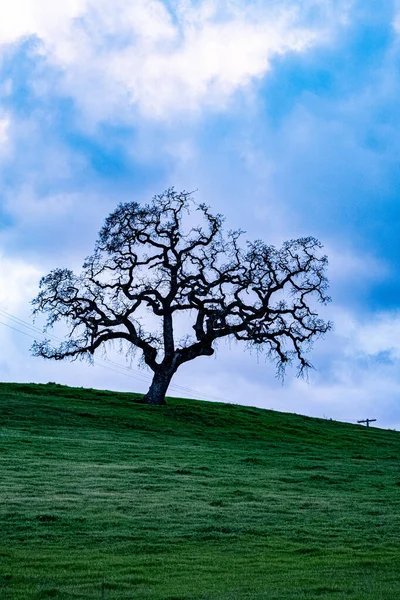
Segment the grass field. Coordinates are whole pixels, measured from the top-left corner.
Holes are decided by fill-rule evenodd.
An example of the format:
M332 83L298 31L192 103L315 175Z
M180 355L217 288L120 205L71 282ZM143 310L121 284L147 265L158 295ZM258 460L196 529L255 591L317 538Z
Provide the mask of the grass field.
M166 407L149 407L135 402L135 395L46 385L0 384L0 596L1 600L62 599L237 600L241 599L296 600L344 599L395 600L400 597L400 433L251 408L171 398Z

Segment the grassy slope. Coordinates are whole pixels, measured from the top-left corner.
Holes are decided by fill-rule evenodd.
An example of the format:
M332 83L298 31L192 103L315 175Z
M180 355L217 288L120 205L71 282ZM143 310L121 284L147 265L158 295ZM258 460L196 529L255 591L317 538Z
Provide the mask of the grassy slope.
M134 395L43 385L0 384L0 596L1 600L57 599L259 599L392 599L400 597L400 512L399 433L244 407L171 399L167 407L155 408L133 403Z

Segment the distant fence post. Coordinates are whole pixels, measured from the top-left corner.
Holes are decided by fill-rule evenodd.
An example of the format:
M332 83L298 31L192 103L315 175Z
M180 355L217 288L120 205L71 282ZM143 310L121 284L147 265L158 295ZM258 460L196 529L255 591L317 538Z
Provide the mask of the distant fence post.
M376 419L367 419L369 418L362 420L358 420L357 423L366 423L367 427L369 427L369 423L372 422L376 421Z

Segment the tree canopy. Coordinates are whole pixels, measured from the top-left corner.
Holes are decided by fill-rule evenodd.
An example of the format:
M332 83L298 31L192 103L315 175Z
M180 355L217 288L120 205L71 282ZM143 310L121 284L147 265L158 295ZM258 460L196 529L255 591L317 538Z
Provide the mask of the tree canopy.
M228 336L264 352L275 362L278 374L283 375L286 365L295 362L301 375L310 365L307 355L314 340L329 330L332 325L318 316L316 305L328 303L326 270L327 257L321 254L321 243L312 236L288 241L278 249L259 240L242 244L243 232L239 230L224 232L222 215L213 215L206 204L196 204L192 193L178 192L171 188L153 198L149 204L143 205L133 202L121 204L107 218L101 230L92 255L85 260L82 271L78 276L68 269L55 269L40 280L40 294L33 300L34 314L45 313L47 330L60 320L67 323L69 330L68 338L56 348L48 340L33 343L33 355L56 360L86 357L90 360L95 351L109 342L120 340L128 353L139 350L144 363L154 372L153 381L143 400L152 404L163 404L168 386L174 374L181 365L198 357L213 355L217 341Z

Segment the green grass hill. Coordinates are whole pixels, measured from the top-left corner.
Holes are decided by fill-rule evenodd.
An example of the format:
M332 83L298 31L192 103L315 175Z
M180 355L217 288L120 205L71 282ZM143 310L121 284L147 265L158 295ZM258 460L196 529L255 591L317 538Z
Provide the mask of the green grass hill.
M242 406L170 398L166 407L151 407L138 403L139 395L73 388L56 385L0 384L0 600L79 599L132 600L295 600L395 600L400 597L400 433Z

